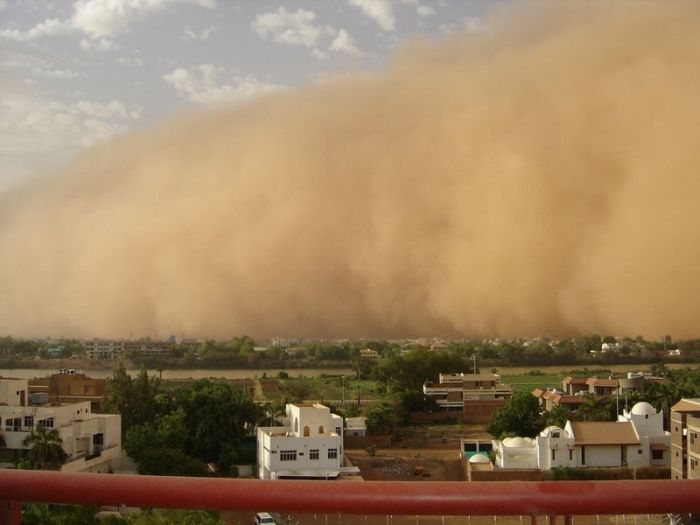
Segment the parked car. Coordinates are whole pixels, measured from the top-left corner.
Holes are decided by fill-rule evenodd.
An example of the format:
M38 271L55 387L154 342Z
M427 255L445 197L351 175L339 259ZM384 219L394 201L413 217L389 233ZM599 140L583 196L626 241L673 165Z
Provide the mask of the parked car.
M261 512L256 514L255 519L255 525L276 525L274 518L270 514L265 512Z

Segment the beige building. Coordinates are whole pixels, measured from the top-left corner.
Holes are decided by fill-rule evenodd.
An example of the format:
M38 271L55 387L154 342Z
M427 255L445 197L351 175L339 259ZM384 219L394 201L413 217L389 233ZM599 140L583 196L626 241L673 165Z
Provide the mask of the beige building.
M671 479L700 479L700 398L692 398L690 399L683 399L674 405L671 410L671 417L670 421L672 441L671 450L672 454L671 463Z
M29 387L27 379L0 379L0 422L2 426L3 437L8 450L21 450L26 448L21 444L35 427L58 429L67 459L60 470L75 472L105 472L116 470L121 454L121 416L114 414L94 414L91 410L91 403L87 401L62 405L46 403L37 406L28 402Z
M37 398L36 394L45 394L46 401L58 404L64 404L85 401L90 401L92 412L101 412L106 382L104 378L91 378L81 373L76 374L60 373L48 377L29 379L29 392L32 398Z
M424 394L434 399L439 407L447 411L461 411L464 420L476 423L485 423L490 421L495 410L503 406L506 400L512 396L512 386L501 383L500 376L493 374L481 374L457 373L455 374L439 374L439 381L435 383L426 381L423 386Z

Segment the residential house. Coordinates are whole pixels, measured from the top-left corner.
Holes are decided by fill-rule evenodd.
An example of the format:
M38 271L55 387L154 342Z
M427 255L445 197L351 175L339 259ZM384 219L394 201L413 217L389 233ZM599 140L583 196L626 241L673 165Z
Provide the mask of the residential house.
M671 467L671 479L700 479L700 398L682 399L671 408L670 424L671 428L671 450L672 454Z
M0 379L0 419L6 448L10 450L19 450L27 448L21 444L35 427L56 428L63 442L62 446L67 455L67 460L62 467L61 471L80 472L106 472L114 470L121 454L121 416L114 414L93 414L89 401L60 405L29 405L27 393L29 388L27 379Z
M545 411L549 411L556 406L561 405L566 407L572 410L576 410L585 402L586 398L581 395L573 395L567 394L555 389L534 389L531 394L538 398L541 406Z
M426 381L423 386L424 394L434 399L439 406L447 411L461 411L465 420L477 423L482 423L490 421L494 411L504 405L506 400L512 396L512 386L500 383L500 375L487 373L481 374L458 373L454 374L439 374L439 382L435 383Z
M366 434L366 417L349 417L345 419L346 425L344 431L344 435L350 437L364 437Z
M584 467L629 467L670 466L671 462L670 452L671 434L663 430L663 412L657 412L649 403L639 402L629 412L625 411L618 418L618 422L584 422L568 421L563 429L552 425L533 438L514 437L501 440L494 440L493 447L496 453L496 466L505 469L532 469L547 470L557 467L579 468Z
M641 372L629 372L626 377L615 378L579 377L567 377L562 380L562 389L534 389L531 394L538 398L543 409L547 411L558 405L562 405L574 410L578 409L585 401L584 396L589 395L599 399L612 396L619 396L623 401L626 394L633 391L643 392L650 384L663 380Z
M286 405L286 426L258 427L257 432L258 476L262 479L305 478L334 479L343 471L343 418L331 412L329 408L319 403L295 403Z
M366 348L359 351L359 355L360 359L370 360L373 361L378 359L379 355L378 351L368 348Z
M84 401L90 401L92 412L101 412L106 382L104 378L91 378L82 373L58 373L48 377L29 379L29 391L30 395L42 393L48 394L45 399L54 403L63 404Z

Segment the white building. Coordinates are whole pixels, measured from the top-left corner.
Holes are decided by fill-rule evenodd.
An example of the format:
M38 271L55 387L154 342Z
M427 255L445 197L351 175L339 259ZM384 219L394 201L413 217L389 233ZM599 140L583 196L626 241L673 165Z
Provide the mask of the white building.
M671 463L670 447L671 439L670 433L663 430L663 412L657 412L649 403L641 402L634 405L631 411L626 411L618 417L618 422L582 422L568 421L564 429L550 425L534 439L518 437L492 441L496 455L496 467L508 469L535 469L546 470L560 466L569 468L590 467L630 467L635 468L652 466L669 467Z
M364 437L366 434L366 417L347 417L346 420L346 426L344 432L345 436L352 437Z
M121 358L124 354L124 342L120 341L96 340L84 341L82 343L86 357L91 360L102 359L116 359Z
M121 416L113 414L92 414L90 401L61 405L29 405L26 401L28 397L28 381L20 379L0 379L0 421L4 439L7 449L25 449L22 443L34 427L57 428L63 441L62 446L67 455L67 462L62 466L61 471L82 472L107 472L116 468L116 464L121 454Z
M286 405L287 425L275 427L258 427L257 432L258 477L262 479L297 478L336 478L343 469L343 418L331 413L329 407L316 403L296 403Z

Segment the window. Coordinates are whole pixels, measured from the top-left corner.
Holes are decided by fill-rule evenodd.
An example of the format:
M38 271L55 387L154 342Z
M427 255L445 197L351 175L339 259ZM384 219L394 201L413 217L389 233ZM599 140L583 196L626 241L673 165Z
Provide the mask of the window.
M324 434L325 432L325 430L324 426L319 426L319 428L318 433L320 434Z
M573 449L569 449L569 460L572 461L573 459Z
M38 421L38 427L43 428L53 428L54 426L54 419L55 418L52 417L44 419Z
M16 418L7 418L5 421L5 431L10 432L17 432L21 430L21 424L22 418L18 417Z
M551 449L551 458L553 462L556 458L556 449Z
M102 433L98 433L93 435L93 445L103 445L104 440L104 436Z
M663 450L652 450L651 453L651 459L654 460L663 460Z
M328 459L337 459L338 455L338 450L334 448L330 449L328 449Z
M24 427L27 428L33 428L34 426L34 417L32 416L24 416Z
M309 452L309 459L312 460L319 460L319 449L311 449Z
M560 438L560 432L552 432L551 435L552 438Z
M296 461L297 457L297 451L295 450L281 450L280 453L280 461Z
M643 450L642 449L638 449L637 453L640 455L643 454Z
M336 427L335 430L336 434L340 435L341 433L341 429L342 431L341 427Z

